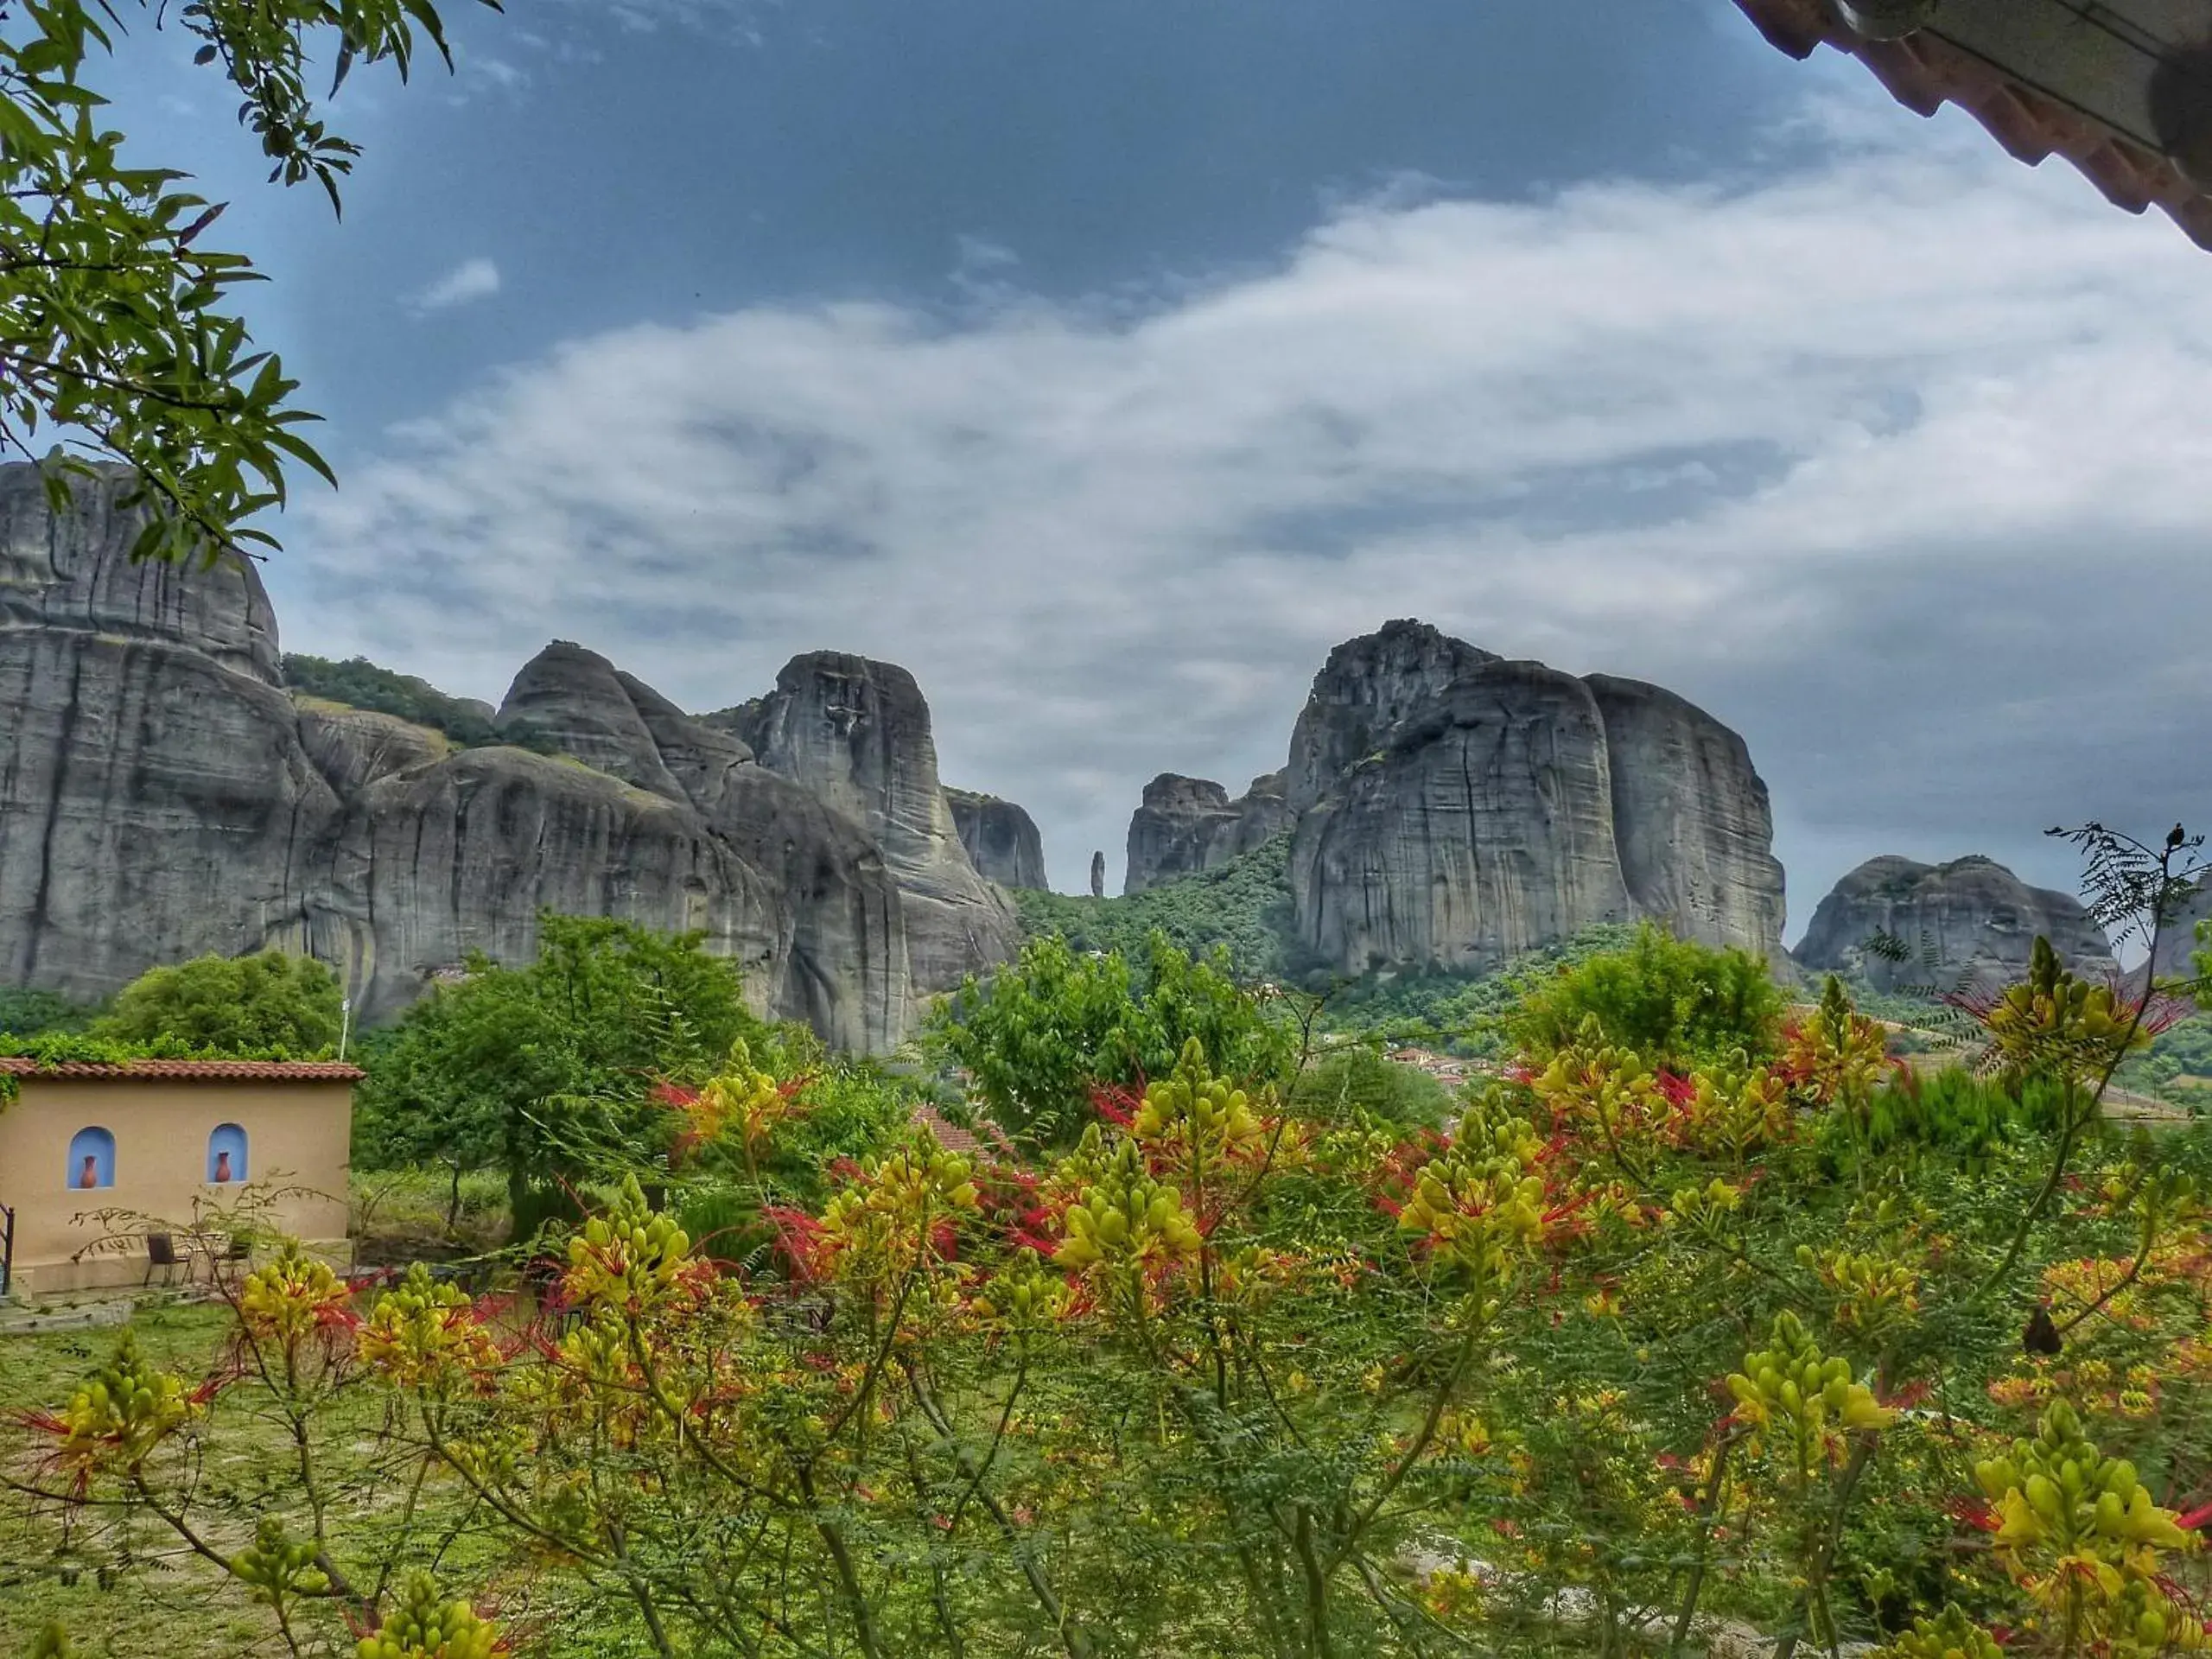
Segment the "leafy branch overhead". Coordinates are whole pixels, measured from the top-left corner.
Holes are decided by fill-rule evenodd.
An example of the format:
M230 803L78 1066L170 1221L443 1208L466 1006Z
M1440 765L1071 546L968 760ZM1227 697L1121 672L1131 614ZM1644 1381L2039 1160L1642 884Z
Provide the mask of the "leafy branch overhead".
M126 29L127 0L14 0L0 5L0 448L29 456L42 426L58 439L47 483L58 509L88 453L133 467L149 516L133 555L171 559L276 546L275 537L245 521L286 499L285 468L295 462L331 480L330 467L296 429L315 418L290 402L297 387L274 353L260 351L230 302L238 284L261 279L249 257L202 242L225 207L192 192L177 169L136 164L107 100L86 79ZM355 62L390 62L404 79L424 41L451 66L442 22L429 0L190 0L173 13L139 5L158 29L172 21L200 41L194 61L220 68L241 97L237 115L271 162L271 182L317 182L338 209L340 183L359 150L323 122L306 76L327 46L334 93Z

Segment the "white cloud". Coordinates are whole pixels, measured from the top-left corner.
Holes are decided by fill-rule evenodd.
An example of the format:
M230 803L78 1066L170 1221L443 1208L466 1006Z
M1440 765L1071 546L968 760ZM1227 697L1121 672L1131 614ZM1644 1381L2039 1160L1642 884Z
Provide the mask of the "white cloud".
M406 301L408 308L418 315L443 310L494 296L501 290L501 276L495 262L487 257L479 257L467 259Z
M1143 779L1165 768L1243 780L1280 763L1292 719L1328 645L1394 615L1421 615L1492 649L1668 683L1745 732L1774 791L1798 924L1840 869L1878 851L2039 858L2034 831L2059 817L2205 817L2212 786L2196 761L2212 728L2202 530L2212 430L2198 411L2212 365L2212 264L2166 224L2127 219L2067 173L2020 169L1975 134L1897 118L1806 170L1726 186L1588 185L1533 203L1402 196L1339 208L1270 270L1129 304L1058 305L1012 293L957 319L878 303L772 306L574 341L399 432L295 534L293 631L314 649L366 652L469 693L496 697L515 665L553 635L586 640L696 708L753 696L791 652L834 645L905 662L931 696L947 779L1020 798L1040 819L1055 878L1078 886L1095 845L1114 858ZM432 291L461 298L497 286L488 260L465 266Z

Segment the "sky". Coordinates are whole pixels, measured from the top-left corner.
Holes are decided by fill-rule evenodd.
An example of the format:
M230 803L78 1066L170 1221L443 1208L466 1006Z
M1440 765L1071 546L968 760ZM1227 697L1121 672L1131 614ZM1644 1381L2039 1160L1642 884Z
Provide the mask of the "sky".
M222 227L273 279L251 296L255 331L302 380L340 487L302 481L265 570L288 649L371 658L489 701L550 638L578 640L699 710L757 696L795 652L841 648L906 664L930 699L944 780L1020 801L1040 823L1053 884L1076 890L1101 847L1117 891L1128 812L1162 770L1243 782L1281 765L1309 681L1333 643L1412 615L1497 652L1664 683L1743 734L1771 794L1795 938L1834 880L1868 856L1993 855L2044 884L2072 887L2074 867L2043 830L2094 817L2149 834L2211 817L2212 654L2205 567L2212 264L2166 221L2115 210L2061 162L2021 168L1962 116L1913 117L1836 54L1799 65L1767 47L1726 0L512 0L505 16L451 5L456 72L356 73L330 113L365 149L339 222L315 194L265 187L223 85L175 37L140 30L115 71L133 141L236 203Z

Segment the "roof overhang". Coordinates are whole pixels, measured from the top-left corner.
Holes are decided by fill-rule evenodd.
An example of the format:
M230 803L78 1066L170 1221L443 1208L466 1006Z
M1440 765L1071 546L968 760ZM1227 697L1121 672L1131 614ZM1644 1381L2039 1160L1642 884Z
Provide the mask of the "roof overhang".
M1825 42L1860 60L1902 105L1926 117L1949 102L1972 113L2010 154L2032 166L2061 154L2110 200L2133 213L2160 207L2201 246L2212 250L2212 0L1735 0L1772 44L1802 60Z

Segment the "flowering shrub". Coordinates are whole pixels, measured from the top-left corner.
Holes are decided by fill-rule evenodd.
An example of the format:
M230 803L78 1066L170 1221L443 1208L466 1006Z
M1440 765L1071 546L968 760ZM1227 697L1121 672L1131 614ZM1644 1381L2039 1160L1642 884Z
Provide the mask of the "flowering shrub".
M1778 1656L1865 1637L1891 1659L2145 1656L2207 1649L2202 1529L2212 1496L2212 1237L2198 1194L2212 1167L2203 1138L2128 1142L2096 1124L2088 1052L2120 1015L2040 962L2028 995L1989 1004L1993 1069L2067 1077L2070 1116L1961 1150L1876 1131L1888 1062L1839 985L1786 1029L1758 998L1740 1043L1701 1020L1695 1058L1637 1052L1594 1019L1465 1093L1446 1128L1300 1116L1281 1076L1238 1076L1196 1038L1141 1089L1102 1079L1081 1135L1036 1161L955 1152L925 1133L825 1170L820 1202L794 1203L761 1173L808 1125L809 1086L739 1052L715 1079L669 1097L677 1167L734 1184L774 1243L721 1260L626 1178L521 1283L477 1299L416 1268L392 1283L353 1285L289 1249L237 1288L234 1342L210 1377L168 1375L129 1345L66 1404L22 1415L23 1485L85 1531L112 1516L177 1533L303 1652L353 1642L363 1659L546 1651L796 1655L1335 1656L1688 1651L1721 1619L1751 1624ZM283 1461L255 1491L257 1524L236 1525L203 1472L252 1424L275 1424Z

